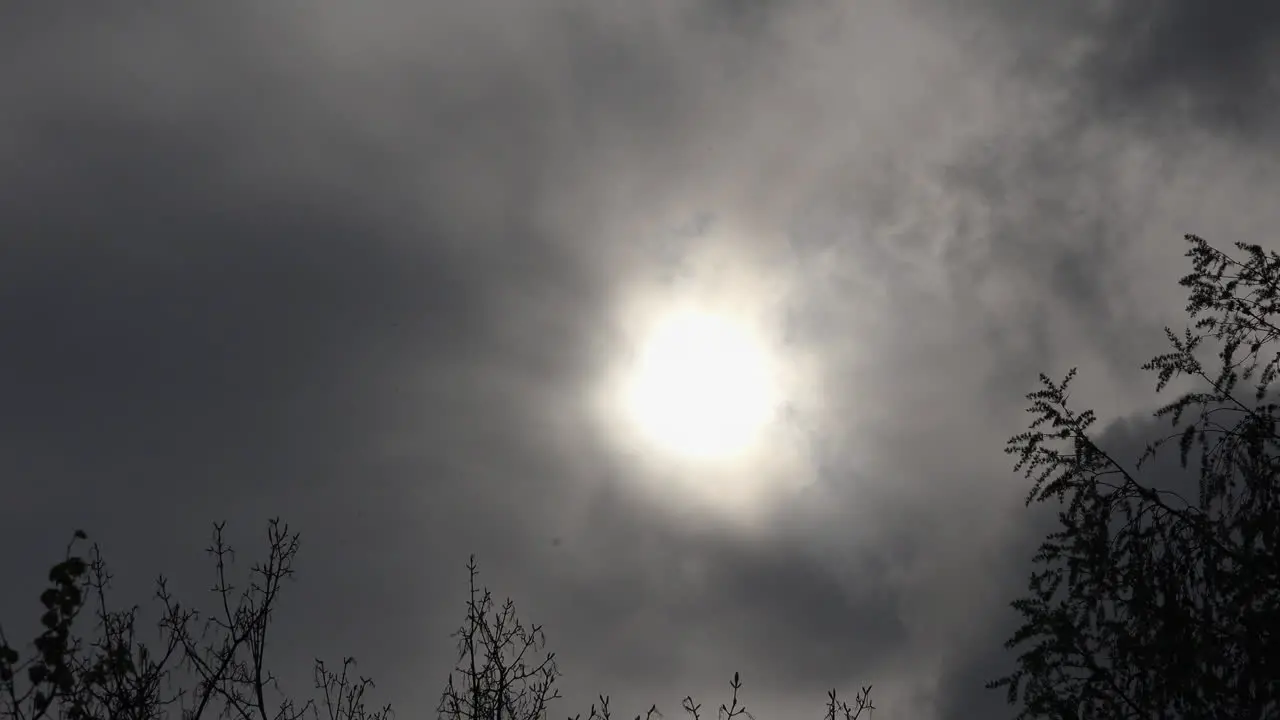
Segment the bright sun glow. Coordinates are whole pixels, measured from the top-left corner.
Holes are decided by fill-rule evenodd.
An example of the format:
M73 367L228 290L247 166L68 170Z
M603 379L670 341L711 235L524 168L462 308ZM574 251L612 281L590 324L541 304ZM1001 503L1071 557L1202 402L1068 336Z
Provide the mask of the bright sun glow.
M638 264L633 274L618 277L611 315L613 323L602 344L600 372L588 391L590 408L609 447L618 452L619 474L642 497L684 517L694 516L755 528L779 509L779 503L810 486L813 430L821 417L823 401L817 381L821 366L813 354L786 331L800 291L786 248L755 240L745 229L727 225L720 233L706 233L683 251L679 260L656 268Z
M686 310L657 323L643 343L627 389L626 407L641 431L659 445L682 456L704 459L729 458L749 448L771 417L776 401L768 355L763 346L745 329L725 318L707 313Z

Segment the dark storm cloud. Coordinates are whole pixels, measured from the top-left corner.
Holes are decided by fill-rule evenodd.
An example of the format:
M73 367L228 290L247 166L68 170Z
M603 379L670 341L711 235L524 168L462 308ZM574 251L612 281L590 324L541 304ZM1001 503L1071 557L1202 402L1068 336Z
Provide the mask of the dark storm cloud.
M399 467L377 451L389 414L406 396L422 402L423 444L470 444L486 423L484 404L500 412L505 400L458 369L507 343L498 327L505 312L485 278L518 289L544 260L508 254L509 269L468 258L431 241L445 229L397 230L345 188L240 185L218 161L220 137L182 137L87 106L71 117L96 119L58 131L43 129L46 143L30 156L44 184L12 182L2 231L8 237L0 311L6 488L12 490L5 509L5 543L30 547L5 572L34 581L70 528L86 527L119 565L125 600L145 598L144 584L159 570L178 576L188 591L204 586L203 549L209 521L229 518L242 550L256 549L263 519L281 513L307 533L302 566L310 588L323 588L327 604L293 598L291 613L328 629L327 643L396 641L399 636L369 618L412 623L430 606L431 574L405 571L372 548L435 546L448 569L481 544L452 545L453 524L475 519L445 512L449 497L486 498L493 486L454 493L460 474L450 461ZM423 373L449 379L450 388L424 395L417 383ZM417 636L443 642L447 626L432 625ZM291 653L334 652L301 641ZM12 617L22 597L6 597L5 618ZM535 233L525 234L526 249L536 246ZM376 612L356 612L376 601Z
M1159 340L1159 324L1173 318L1149 315L1157 305L1137 300L1130 261L1141 242L1157 242L1177 254L1182 232L1216 232L1220 242L1238 239L1228 225L1239 215L1205 203L1209 186L1223 181L1205 174L1206 137L1236 148L1265 140L1279 108L1280 16L1268 3L1245 3L1228 11L1197 2L1151 2L1058 6L996 2L956 20L958 32L1009 64L1011 85L1024 89L1020 121L996 125L959 153L943 174L953 191L984 210L975 242L954 250L951 268L961 289L982 294L981 288L1040 288L1046 291L1024 301L1023 319L1014 323L998 311L980 332L1001 351L1002 364L991 382L999 384L1011 371L1028 379L1060 358L1064 343L1088 343L1127 384L1140 380L1135 370ZM1179 226L1165 221L1176 196L1184 205L1173 210L1196 224ZM1163 264L1158 269L1170 273L1157 281L1171 286L1176 268ZM1087 337L1063 334L1064 327L1087 327ZM1175 194L1185 176L1191 198ZM1134 335L1134 326L1151 325L1147 333ZM1157 224L1164 237L1151 237Z
M1186 0L1142 0L1135 2L1054 4L990 3L1004 36L996 44L1010 40L1020 76L1038 82L1064 82L1063 89L1078 95L1079 104L1070 110L1085 122L1135 123L1146 131L1165 131L1184 124L1211 126L1215 131L1262 140L1280 108L1276 48L1280 33L1280 13L1274 4L1261 0L1232 3L1229 7Z
M819 556L795 541L730 539L711 532L664 531L650 523L637 523L621 534L639 549L609 548L614 568L589 578L590 585L579 588L588 598L609 587L605 603L627 597L635 612L676 633L682 628L696 629L698 641L738 659L742 670L779 689L794 688L798 684L819 692L830 673L868 673L878 660L891 656L904 634L894 590L888 586L885 559L870 551L850 551L851 558L838 573ZM657 642L650 650L658 658L670 641L664 633L655 637L629 636L626 647L643 648ZM641 678L653 671L654 665L626 666L624 676ZM678 645L667 649L667 662L680 662ZM696 676L709 670L690 662L684 671ZM650 633L653 626L646 623L639 627Z
M1117 3L1113 12L1088 31L1098 33L1099 50L1081 68L1087 84L1094 91L1084 99L1100 112L1124 116L1145 108L1141 115L1164 113L1187 114L1192 123L1206 123L1223 133L1256 135L1268 131L1280 117L1280 75L1276 72L1280 57L1280 6L1261 0L1232 3L1230 8L1192 1L1150 2Z
M1140 227L1134 208L1124 206L1117 165L1099 150L1093 150L1079 132L1051 132L1019 142L982 147L947 173L956 190L988 208L982 240L959 252L951 268L963 293L979 292L985 285L1020 296L1020 322L1012 323L1000 312L979 321L984 338L995 348L1001 362L990 379L994 387L1005 386L1010 374L1029 380L1041 371L1058 371L1063 348L1063 331L1072 326L1089 328L1087 335L1065 341L1103 355L1110 367L1131 379L1159 334L1158 325L1137 336L1132 330L1143 319L1137 309L1115 291L1131 270L1121 259ZM1023 294L1032 287L1043 290L1032 298Z
M4 572L34 581L72 527L84 527L124 566L126 599L145 598L145 583L159 570L193 586L209 521L230 519L233 531L248 546L266 517L282 513L307 532L307 587L323 590L327 603L302 603L303 624L328 627L327 642L386 643L401 658L417 652L389 624L421 622L433 604L451 597L431 594L437 577L477 551L494 555L523 531L468 531L484 518L450 506L482 507L499 494L512 499L504 515L550 490L558 469L540 472L520 461L538 432L526 431L520 445L499 418L545 427L539 415L551 402L526 389L529 383L559 384L579 371L567 333L588 325L561 311L591 306L589 284L532 219L535 196L520 205L495 194L467 205L463 191L427 194L406 187L395 149L367 142L350 118L326 113L305 89L282 81L275 58L224 17L116 18L96 25L83 16L41 26L9 47L2 234L5 238L1 315L6 547L29 546ZM346 628L349 611L373 601L388 627ZM478 152L472 164L520 200L521 174L485 166ZM453 612L436 614L413 642L445 643ZM413 554L424 544L432 553L410 573L380 549ZM505 487L500 474L523 464L536 487ZM414 432L413 453L385 450L389 434ZM503 150L503 128L491 128L471 148ZM483 251L494 235L515 236L500 254ZM391 426L413 403L412 430ZM5 618L13 616L21 599L6 595ZM427 167L437 183L450 180L445 169ZM550 345L528 345L519 333L532 334Z
M824 689L876 683L886 717L972 716L999 695L980 688L1005 657L1006 603L1025 584L1026 563L1045 528L1008 478L999 442L1019 428L1021 397L1036 374L1080 364L1131 379L1168 309L1149 299L1189 213L1246 233L1243 208L1270 186L1265 176L1234 172L1238 138L1179 152L1178 126L1144 138L1123 118L1122 88L1151 113L1185 90L1188 117L1222 132L1266 118L1261 22L1191 21L1190 3L1152 6L1141 42L1125 43L1131 9L1096 16L974 12L989 33L971 44L948 10L888 3L192 5L141 14L38 9L0 28L0 542L34 549L5 559L4 573L36 583L71 529L83 524L120 565L134 600L158 570L183 576L186 588L202 588L207 522L227 518L247 553L261 535L261 521L279 513L305 533L299 580L282 616L281 665L349 653L410 713L433 707L450 661L448 634L461 621L466 555L478 553L483 581L544 625L566 672L567 715L596 691L616 693L625 712L657 702L669 718L684 695L725 700L724 683L738 669L757 708L819 712ZM573 402L614 349L610 324L616 286L678 265L694 238L721 228L790 234L799 266L791 333L823 358L813 501L784 499L757 535L733 533L636 492L633 461L608 450ZM1218 22L1227 54L1193 49L1206 62L1164 65L1169 45ZM1074 37L1098 41L1084 61L1007 62L1030 47L1061 47ZM1104 396L1126 415L1149 384ZM1184 179L1223 168L1219 196ZM1258 104L1231 111L1224 87L1233 86ZM5 594L3 619L25 607Z
M1166 421L1152 421L1143 410L1169 398L1154 395L1154 377L1138 367L1165 346L1161 325L1182 326L1185 294L1175 283L1189 268L1181 258L1183 232L1199 232L1224 247L1235 240L1263 243L1274 216L1260 187L1274 187L1270 174L1251 177L1258 148L1270 153L1268 128L1276 123L1279 23L1270 4L1244 3L1229 9L1193 2L1060 5L992 2L982 11L949 16L975 52L1003 59L1010 88L1009 122L997 122L960 150L942 174L951 193L975 212L971 240L952 245L948 267L962 307L973 308L974 334L993 349L983 396L1011 398L1033 388L1037 372L1057 378L1071 366L1083 365L1075 396L1101 410L1101 442L1131 467L1148 441L1170 432ZM1002 603L1024 593L1029 560L1043 535L1057 526L1049 505L1023 511L985 575L992 588L992 611L982 617L985 637L1007 638L1017 619ZM938 717L1006 716L999 693L981 690L981 683L1009 670L1012 656L988 646L960 650L948 663L939 685ZM1194 477L1177 466L1176 446L1144 469L1144 479L1194 498ZM1011 435L1024 424L1002 415Z
M410 705L432 701L448 659L446 635L457 621L464 555L475 550L496 586L515 586L556 627L569 650L633 617L632 651L650 660L684 653L679 639L692 625L706 629L707 651L743 653L742 667L786 681L804 676L819 664L864 669L868 656L833 638L830 628L861 616L862 636L878 648L894 639L893 605L869 582L865 598L835 584L797 550L732 547L715 537L671 539L655 559L628 553L618 528L655 532L626 494L609 495L609 464L598 460L557 410L595 360L585 333L598 324L602 289L590 266L591 203L549 216L576 171L602 172L670 133L692 102L667 61L647 55L640 37L610 38L589 15L566 15L556 31L571 40L547 55L580 101L561 109L534 69L464 62L453 75L423 73L408 95L375 96L385 107L362 107L351 77L300 70L281 55L314 51L296 42L276 49L258 42L266 17L185 12L144 18L38 17L19 33L5 91L21 111L6 117L3 232L7 242L2 300L5 469L14 501L5 506L4 541L32 545L5 573L34 580L71 527L86 527L121 565L124 599L141 599L154 571L171 573L189 593L203 585L200 557L209 522L227 517L241 552L252 552L262 519L281 513L305 532L303 574L282 651L290 663L320 652L384 656L367 671L377 674ZM598 620L563 596L556 560L591 546L617 546L606 571L579 582L610 591ZM694 588L654 594L666 575L689 557L708 567ZM579 534L562 509L592 504L606 521ZM615 671L670 678L660 661L629 666L623 656ZM670 600L667 621L652 617L654 596ZM398 112L422 121L402 135ZM742 622L764 631L738 635Z

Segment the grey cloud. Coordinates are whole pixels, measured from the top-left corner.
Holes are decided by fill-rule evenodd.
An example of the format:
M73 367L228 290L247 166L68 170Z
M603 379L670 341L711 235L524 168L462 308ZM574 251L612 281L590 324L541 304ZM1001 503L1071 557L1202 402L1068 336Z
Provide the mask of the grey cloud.
M1059 371L1078 362L1064 351L1084 346L1103 363L1092 369L1129 388L1149 386L1136 369L1162 343L1161 325L1178 323L1181 234L1198 231L1222 243L1253 238L1273 221L1250 179L1252 151L1275 112L1275 62L1264 39L1275 32L1271 10L1253 6L1241 12L1217 13L1196 3L1077 4L1067 7L1031 6L996 2L962 16L928 6L956 23L958 33L1005 65L1019 120L995 124L960 151L942 173L948 188L976 209L971 241L953 246L949 271L965 299L986 311L978 332L1000 350L1001 363L990 378L994 388L1012 373L1029 381L1041 370ZM1016 311L1004 303L1013 296L1021 297ZM1031 287L1045 290L1030 300ZM1233 172L1218 172L1226 162Z
M6 476L0 541L32 547L2 569L33 582L76 524L103 539L135 598L155 571L169 570L194 592L208 522L227 517L241 545L251 545L265 516L282 514L305 533L299 580L283 620L282 665L353 651L388 698L413 711L433 706L450 659L447 635L460 619L466 554L478 553L484 580L542 623L563 662L574 713L595 690L617 693L627 710L657 701L669 717L686 692L718 704L735 669L758 705L785 715L818 708L826 687L877 683L885 716L948 717L992 700L974 679L999 663L1006 594L1019 590L1041 526L999 453L1034 374L1080 363L1096 371L1113 415L1150 396L1131 368L1159 347L1158 324L1177 312L1175 244L1191 218L1244 238L1270 216L1243 219L1275 179L1239 159L1255 135L1221 136L1222 87L1154 63L1189 25L1178 3L1126 57L1102 44L1090 64L1009 65L1020 48L1123 34L1128 15L1020 21L999 4L969 18L989 33L973 42L944 7L875 2L843 15L835 3L629 3L529 5L478 0L466 4L296 5L218 4L148 14L33 11L5 26L0 145L0 338L0 469ZM771 520L745 535L636 493L636 465L613 451L576 405L583 383L613 357L612 311L618 286L668 274L701 236L730 228L752 252L783 236L797 291L788 297L789 340L821 357L809 497L782 497ZM1152 108L1177 87L1201 93L1203 128L1167 127L1149 137L1091 104L1147 77ZM1242 70L1233 87L1261 88L1261 62L1243 50L1214 66ZM1218 194L1204 194L1193 179L1211 170L1221 175ZM0 606L5 621L23 608L17 596Z
M1094 98L1099 110L1123 115L1130 106L1147 104L1155 111L1186 112L1193 122L1210 123L1222 132L1258 135L1275 121L1280 82L1276 69L1276 47L1280 32L1280 11L1270 2L1249 2L1232 6L1231 12L1216 12L1210 7L1194 2L1148 3L1121 3L1096 31L1101 35L1098 53L1086 63L1084 72L1097 89Z
M1192 0L1170 2L1078 3L1067 6L1044 6L996 1L957 21L972 29L993 21L1003 32L998 37L975 30L985 40L1005 44L1019 77L1041 83L1058 84L1077 101L1068 111L1084 122L1134 123L1145 132L1164 132L1189 125L1209 125L1216 131L1260 141L1277 112L1275 39L1280 29L1280 18L1272 4L1261 2L1239 3L1226 13Z

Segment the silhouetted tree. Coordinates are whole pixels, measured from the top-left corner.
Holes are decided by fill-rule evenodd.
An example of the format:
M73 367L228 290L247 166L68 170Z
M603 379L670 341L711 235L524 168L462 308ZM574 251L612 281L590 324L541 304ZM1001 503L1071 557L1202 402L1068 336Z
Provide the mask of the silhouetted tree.
M150 720L177 715L184 720L218 717L233 720L299 720L306 716L328 720L390 720L390 706L370 712L362 700L371 680L351 676L354 660L346 657L340 671L330 671L322 661L315 662L314 679L322 701L297 705L281 692L267 662L268 630L284 581L292 575L292 563L298 549L298 535L274 519L269 525L267 559L251 567L244 589L237 591L228 575L234 551L224 540L222 523L215 525L209 553L215 558L215 610L208 614L181 605L169 590L164 576L158 578L156 595L165 608L160 624L161 643L154 649L137 638L137 607L112 611L106 596L112 579L97 544L90 548L88 560L74 553L76 543L87 538L78 530L63 559L49 571L50 588L41 593L43 630L32 644L33 653L24 660L0 627L0 718L11 720ZM77 632L76 620L87 611L97 620L92 639Z
M1188 313L1197 323L1180 336L1165 328L1173 351L1157 356L1142 368L1158 373L1157 392L1180 375L1195 378L1203 389L1186 393L1155 412L1179 431L1148 446L1131 471L1097 445L1089 433L1095 413L1068 408L1070 373L1058 384L1041 375L1042 389L1028 395L1034 420L1027 431L1011 438L1006 449L1034 483L1026 504L1055 498L1066 507L1059 514L1060 529L1048 535L1033 561L1042 568L1031 574L1030 595L1012 602L1025 621L1005 645L1024 648L1013 673L988 683L988 688L1007 687L1009 703L1023 702L1018 718L1280 718L1280 582L1276 553L1280 540L1276 405L1269 388L1280 374L1280 256L1255 245L1237 244L1242 260L1219 251L1197 236L1187 235L1194 270L1180 281L1189 291ZM1143 464L1176 438L1182 467L1198 458L1199 492L1195 502L1137 479ZM1218 368L1210 372L1198 357L1204 344L1216 346Z
M513 602L509 599L497 610L490 590L477 586L478 569L473 555L467 565L469 580L465 622L454 635L458 639L458 662L448 678L438 709L439 716L451 720L543 720L548 714L549 702L561 697L554 685L561 675L555 663L555 653L543 653L546 641L540 625L527 626L516 616ZM871 686L865 686L857 695L852 705L839 699L834 689L829 692L825 720L858 720L864 710L874 711L870 696ZM743 716L752 718L737 697L742 684L736 672L730 684L733 691L731 701L718 707L717 720L735 720ZM611 720L610 697L602 694L590 707L587 720ZM695 720L702 720L702 706L687 695L682 702L683 709ZM643 716L646 720L663 717L654 704ZM568 720L581 720L581 715L575 715Z
M478 569L473 555L468 562L469 580L465 622L453 636L458 638L458 664L449 677L438 710L441 716L453 720L538 720L545 716L548 702L561 696L553 686L560 674L556 666L554 653L546 653L538 660L536 656L546 644L540 625L526 627L516 615L513 601L509 599L496 611L491 591L476 587ZM461 678L460 687L454 683L455 674Z
M316 659L313 676L320 698L299 705L282 692L267 662L269 629L286 579L291 578L300 538L275 519L268 525L268 550L264 560L253 566L239 591L228 575L235 555L223 537L223 524L215 524L210 552L214 560L214 610L206 613L186 607L175 598L163 576L157 580L156 595L163 607L159 645L151 647L138 639L137 607L112 611L106 595L112 579L97 544L91 545L87 559L73 552L86 535L77 530L63 558L49 573L50 587L41 594L43 631L36 637L25 660L0 628L0 720L159 720L177 715L182 720L304 720L391 720L391 707L369 710L363 699L373 681L353 674L355 660L345 658L339 671ZM525 626L517 617L511 600L496 609L490 591L476 586L477 566L472 556L466 619L457 633L459 661L447 684L438 712L450 720L542 720L548 716L548 703L560 696L553 686L559 674L553 653L544 653L545 640L540 626ZM827 720L856 720L864 709L872 710L867 686L851 706L829 693ZM739 676L734 674L732 702L719 708L719 719L734 720L747 712L738 700ZM609 698L602 695L590 712L590 720L610 720ZM79 633L85 613L96 619L92 637ZM702 707L686 696L683 708L697 720ZM646 718L661 717L653 705Z

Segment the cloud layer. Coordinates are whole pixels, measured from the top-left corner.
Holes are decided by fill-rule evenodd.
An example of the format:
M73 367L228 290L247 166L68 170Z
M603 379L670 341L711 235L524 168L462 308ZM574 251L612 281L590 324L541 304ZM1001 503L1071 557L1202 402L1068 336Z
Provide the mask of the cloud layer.
M981 685L1010 661L1000 648L1047 514L1020 507L1026 489L1000 452L1037 374L1081 366L1081 400L1144 437L1153 384L1135 367L1161 348L1161 325L1180 323L1183 232L1264 243L1280 218L1274 162L1280 16L1265 2L1216 12L1200 2L1082 3L1058 9L992 0L963 9L932 2L386 2L186 5L158 11L26 9L0 30L0 338L0 470L6 479L0 522L5 576L33 589L72 528L85 527L117 562L122 590L140 599L154 571L167 570L194 592L209 521L224 519L247 545L268 516L283 515L304 532L304 549L279 660L305 674L308 657L352 652L405 712L431 710L451 660L448 634L461 619L467 554L478 554L484 579L544 625L566 673L567 714L605 691L627 712L657 703L670 716L686 693L716 705L739 670L757 717L817 715L825 689L875 683L885 717L970 717L1000 713L1003 699ZM755 301L783 355L802 368L787 436L768 469L780 484L749 524L690 501L713 480L629 454L590 408L591 389L626 356L628 302L683 288L720 302ZM5 622L29 609L19 592L0 601Z

